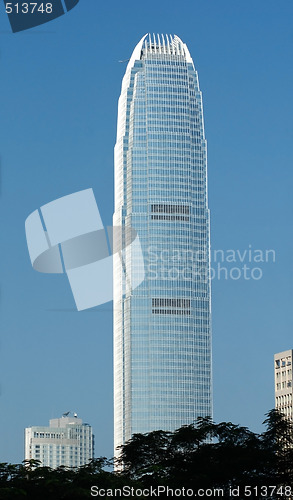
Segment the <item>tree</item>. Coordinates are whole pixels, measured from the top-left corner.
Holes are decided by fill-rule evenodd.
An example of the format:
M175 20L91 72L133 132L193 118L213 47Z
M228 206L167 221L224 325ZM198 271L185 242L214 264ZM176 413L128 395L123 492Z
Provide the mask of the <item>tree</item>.
M108 471L113 462L103 457L92 460L89 464L76 469L64 467L53 469L41 466L40 462L32 460L16 465L4 463L0 464L0 499L59 500L80 500L90 497L91 486L112 492L117 488L121 490L126 486L136 489L163 486L175 489L184 487L191 489L196 493L200 488L204 490L221 489L221 498L231 500L230 488L239 488L239 498L244 498L245 487L255 488L252 497L264 500L262 487L274 485L276 491L269 491L268 497L273 500L279 497L293 496L285 493L284 486L290 487L293 483L293 432L292 423L275 410L271 410L266 416L265 424L266 428L262 434L257 434L244 427L228 422L215 423L209 418L199 418L194 424L181 427L174 432L154 431L147 434L135 434L120 450L120 456L116 463L119 467L113 471ZM284 488L281 494L277 494L280 487ZM200 498L212 498L209 494ZM138 493L137 498L143 498Z

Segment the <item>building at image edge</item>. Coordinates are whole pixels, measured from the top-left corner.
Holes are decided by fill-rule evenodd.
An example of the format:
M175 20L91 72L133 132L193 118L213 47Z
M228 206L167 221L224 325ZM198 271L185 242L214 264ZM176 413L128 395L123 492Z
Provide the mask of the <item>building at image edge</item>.
M274 364L275 386L275 408L284 414L288 419L292 420L292 416L293 414L292 410L293 406L292 400L293 396L293 389L292 366L292 360L293 350L287 350L274 355Z

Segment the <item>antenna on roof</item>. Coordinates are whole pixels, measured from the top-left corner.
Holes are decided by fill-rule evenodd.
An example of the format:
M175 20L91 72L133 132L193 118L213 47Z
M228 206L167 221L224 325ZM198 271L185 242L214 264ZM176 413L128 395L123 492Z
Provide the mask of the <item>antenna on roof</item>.
M67 412L62 414L62 417L67 417L70 413L70 411Z

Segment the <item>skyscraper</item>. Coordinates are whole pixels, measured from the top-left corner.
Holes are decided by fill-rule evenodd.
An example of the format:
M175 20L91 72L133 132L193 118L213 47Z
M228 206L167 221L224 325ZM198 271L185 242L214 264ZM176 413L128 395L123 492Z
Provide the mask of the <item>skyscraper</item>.
M293 383L292 368L293 350L287 350L274 355L275 381L275 408L281 412L285 415L291 420L293 419Z
M62 465L69 467L79 467L88 463L94 457L94 437L92 433L92 427L88 424L82 422L77 416L72 417L66 416L61 417L63 418L51 419L48 427L42 426L34 426L25 429L25 459L28 460L32 459L39 460L42 466L56 468Z
M117 142L115 148L115 201L114 226L135 229L139 236L144 258L145 278L142 284L133 291L123 275L124 266L133 274L141 272L134 250L125 251L122 259L116 253L114 260L114 436L115 448L130 439L133 433L143 433L158 429L174 430L182 425L194 422L198 416L212 415L211 388L211 315L209 217L207 194L207 156L203 117L202 98L196 70L187 47L177 36L145 35L138 44L129 61L123 81L118 108ZM120 248L126 248L124 242L120 242Z

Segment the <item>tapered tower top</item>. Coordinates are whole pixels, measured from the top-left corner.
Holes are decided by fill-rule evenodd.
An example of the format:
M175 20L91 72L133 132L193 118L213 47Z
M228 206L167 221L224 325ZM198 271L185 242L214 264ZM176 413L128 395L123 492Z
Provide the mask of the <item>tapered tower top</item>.
M159 34L151 34L149 33L142 38L142 54L163 54L176 55L185 57L188 62L192 62L191 57L186 45L182 41L177 35Z
M168 55L181 56L185 57L187 62L193 64L193 62L186 44L176 35L162 34L149 34L144 35L135 48L128 64L128 67L132 67L135 60L143 59L150 54L164 54Z

